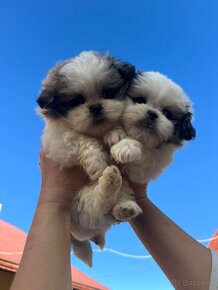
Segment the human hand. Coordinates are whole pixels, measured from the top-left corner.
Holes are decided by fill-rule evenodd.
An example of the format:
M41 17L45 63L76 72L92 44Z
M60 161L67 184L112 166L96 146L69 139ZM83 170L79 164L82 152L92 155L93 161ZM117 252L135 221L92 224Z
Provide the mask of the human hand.
M55 203L66 206L70 206L71 203L76 194L85 183L86 185L88 178L84 172L81 168L77 166L70 168L66 168L60 169L59 165L52 160L47 158L42 151L40 154L40 166L42 178L41 191L40 197L39 199L39 203Z

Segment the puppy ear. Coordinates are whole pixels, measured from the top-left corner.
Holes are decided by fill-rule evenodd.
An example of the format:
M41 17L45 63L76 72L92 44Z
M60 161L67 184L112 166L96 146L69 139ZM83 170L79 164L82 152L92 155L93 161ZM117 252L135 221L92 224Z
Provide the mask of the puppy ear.
M193 140L196 136L196 131L194 127L193 127L191 122L192 118L192 114L190 112L186 114L182 121L181 127L180 130L180 134L179 136L181 140L188 140L186 141Z
M113 62L114 67L117 69L121 76L125 81L131 81L136 75L136 73L135 66L127 62L122 61L114 59Z
M54 101L54 95L53 93L49 91L44 89L41 93L37 100L38 105L42 108L48 109L47 108L51 107L51 106Z
M114 57L109 53L107 53L106 58L111 64L119 73L126 83L132 80L136 75L136 71L135 66L129 63L118 59Z

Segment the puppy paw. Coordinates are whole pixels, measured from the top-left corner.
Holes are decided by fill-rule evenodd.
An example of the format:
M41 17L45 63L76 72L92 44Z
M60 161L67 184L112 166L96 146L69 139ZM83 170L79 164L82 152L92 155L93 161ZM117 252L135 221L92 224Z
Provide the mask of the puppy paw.
M110 147L111 147L116 144L120 142L122 139L126 138L126 133L120 128L119 128L112 130L105 134L103 138L104 138L104 143L108 145Z
M112 214L115 219L119 221L127 221L135 217L142 212L141 208L135 203L137 202L131 201L124 201L126 202L121 202L117 204L113 207Z
M99 212L101 212L105 214L109 213L117 201L117 196L122 184L122 178L120 172L117 167L113 166L110 166L105 169L102 176L100 178L98 184L95 189L95 194L98 198L99 202Z
M101 189L101 190L105 195L106 196L110 197L112 195L117 194L120 190L122 183L122 178L121 174L119 170L116 166L108 166L104 171L102 175L99 180L99 185Z
M115 160L119 163L129 163L131 162L140 160L142 156L142 152L141 145L138 141L130 139L123 139L117 144L111 147L111 154Z

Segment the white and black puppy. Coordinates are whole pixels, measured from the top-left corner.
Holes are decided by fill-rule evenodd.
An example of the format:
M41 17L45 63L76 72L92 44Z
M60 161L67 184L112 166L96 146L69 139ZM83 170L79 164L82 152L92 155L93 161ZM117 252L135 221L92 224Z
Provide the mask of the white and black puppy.
M72 204L72 243L75 254L86 263L91 266L92 264L92 252L89 240L95 241L100 247L104 247L104 238L106 230L115 222L110 213L117 199L117 195L123 182L118 168L114 166L108 166L108 155L105 150L102 139L107 140L107 135L110 130L119 125L121 115L123 112L125 104L124 99L129 85L135 74L135 68L130 64L116 60L109 55L104 56L96 52L83 52L78 56L61 63L49 71L48 75L43 82L43 89L37 101L40 107L38 111L42 115L45 120L45 126L42 141L43 149L48 157L59 163L61 167L70 167L74 165L81 165L90 179L90 183L80 190Z
M128 137L123 139L115 145L111 147L111 153L113 157L117 162L122 163L122 171L129 176L130 179L138 183L144 183L149 181L158 177L161 173L172 161L173 155L176 150L184 145L185 141L189 141L195 138L196 132L192 125L192 104L180 86L165 76L157 72L147 72L143 73L139 73L133 81L128 93L129 99L122 117L122 125ZM118 220L120 213L118 203L113 209L113 213ZM125 192L125 188L121 190ZM121 221L123 216L120 216Z

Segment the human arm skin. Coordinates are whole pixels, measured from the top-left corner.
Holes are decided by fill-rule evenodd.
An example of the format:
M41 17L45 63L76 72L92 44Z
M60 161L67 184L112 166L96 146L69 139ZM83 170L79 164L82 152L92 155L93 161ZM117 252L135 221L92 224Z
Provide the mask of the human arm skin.
M70 261L70 228L71 224L70 217L70 205L73 197L77 190L86 182L86 177L81 169L77 168L60 170L58 165L48 159L41 152L40 164L42 175L42 181L41 192L31 227L29 232L21 262L18 270L12 285L11 290L23 290L27 289L36 290L49 290L72 289L72 283Z
M211 254L210 250L202 245L192 238L157 208L145 195L146 187L145 185L137 185L131 182L130 185L135 192L138 205L142 208L143 214L138 216L133 220L130 223L133 229L143 244L155 260L167 277L176 290L185 289L196 289L205 290L209 289L209 283L211 272Z

